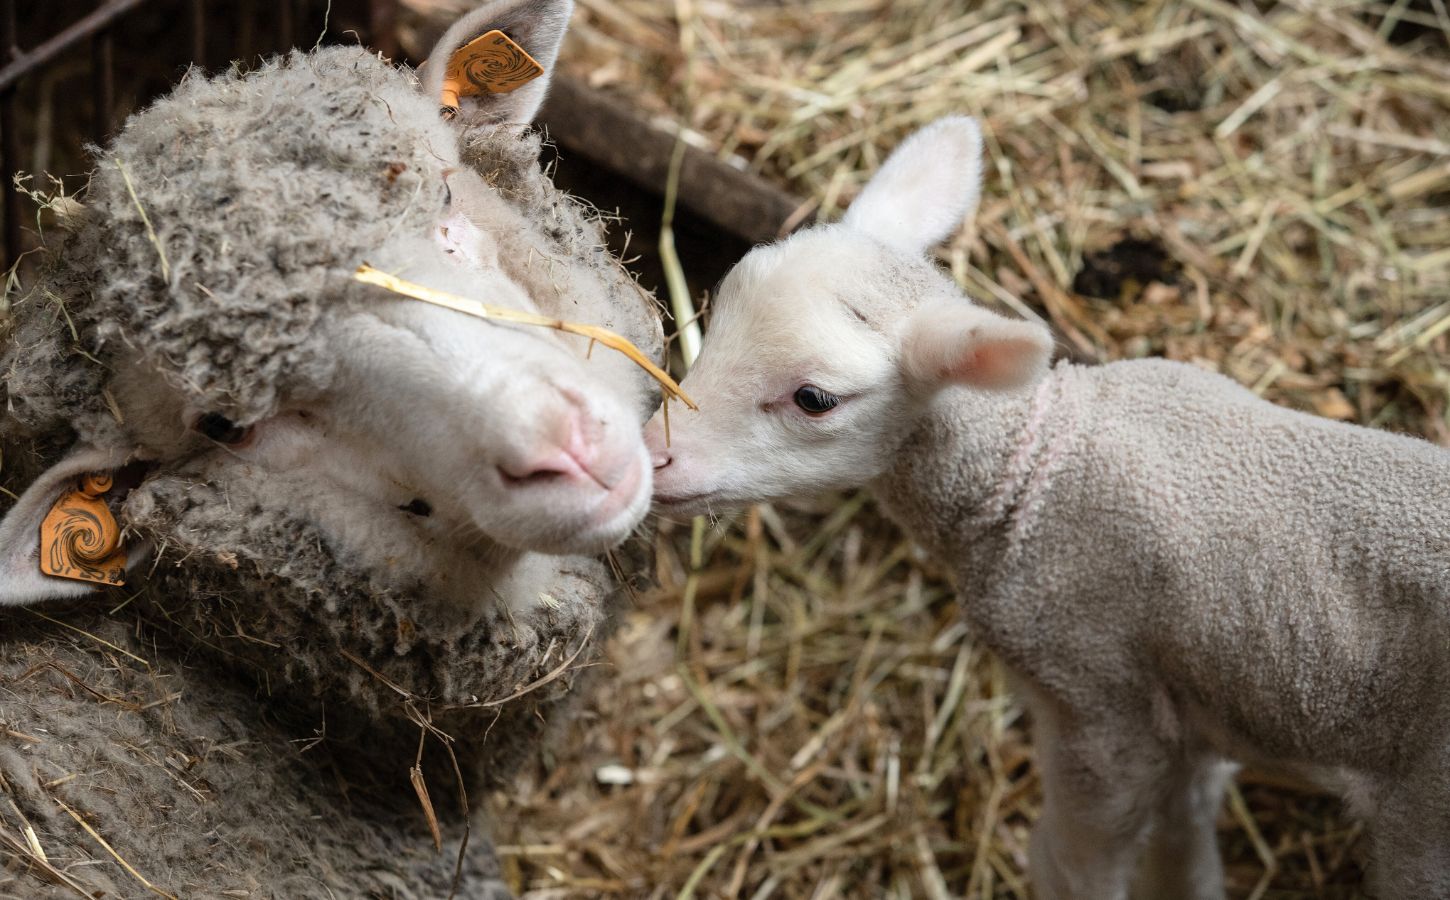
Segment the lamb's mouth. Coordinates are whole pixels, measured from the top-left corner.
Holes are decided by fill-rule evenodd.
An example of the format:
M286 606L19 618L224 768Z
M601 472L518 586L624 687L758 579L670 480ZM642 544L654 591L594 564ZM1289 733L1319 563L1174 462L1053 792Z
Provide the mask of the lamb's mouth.
M652 506L655 511L661 513L687 513L693 510L702 509L709 505L711 501L720 498L720 491L706 491L684 495L668 495L656 494L652 499Z

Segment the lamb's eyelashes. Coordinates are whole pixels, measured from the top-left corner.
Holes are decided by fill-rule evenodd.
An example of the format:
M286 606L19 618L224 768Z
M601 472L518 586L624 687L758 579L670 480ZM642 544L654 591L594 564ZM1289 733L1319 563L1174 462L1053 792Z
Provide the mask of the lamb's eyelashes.
M800 410L811 416L823 416L839 406L842 398L816 385L808 383L798 388L793 395L793 401Z
M834 392L809 381L803 381L798 388L758 404L760 411L815 423L822 423L835 418L852 402L865 395L867 391L843 392Z

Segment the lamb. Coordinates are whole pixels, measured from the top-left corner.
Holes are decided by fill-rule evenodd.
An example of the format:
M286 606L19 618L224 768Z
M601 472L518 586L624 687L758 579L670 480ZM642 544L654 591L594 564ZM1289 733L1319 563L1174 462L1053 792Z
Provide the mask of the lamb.
M626 590L594 555L625 540L648 510L651 471L640 428L659 399L654 382L624 358L552 331L476 320L354 281L363 261L441 291L613 329L657 359L663 340L656 307L605 249L600 222L589 208L556 192L539 167L540 138L527 127L545 94L547 75L513 92L453 96L440 114L445 62L477 36L499 28L547 73L571 13L569 0L496 0L460 19L417 76L357 48L317 49L210 79L191 74L170 96L134 116L99 159L83 205L46 253L39 281L15 298L0 350L0 484L15 501L0 520L0 606L48 606L0 612L0 842L18 886L0 893L151 895L96 839L97 834L163 893L249 892L249 896L446 896L461 875L469 897L501 890L487 841L468 837L468 796L502 782L569 712L571 687L609 629ZM40 573L40 520L85 472L115 476L107 502L126 532L128 585L96 597L93 585Z
M1223 898L1224 884L1213 828L1233 759L1282 768L1340 790L1371 833L1370 887L1382 898L1450 897L1450 600L1450 452L1421 440L1339 423L1274 406L1217 374L1162 360L1048 367L1053 342L1042 324L1005 318L971 304L924 254L977 206L982 138L973 119L948 117L912 136L893 154L839 223L819 226L749 253L724 280L700 357L683 384L703 412L675 420L667 447L659 419L648 425L659 510L687 514L823 490L868 485L888 514L955 573L970 624L1013 673L1032 715L1046 801L1031 844L1030 875L1043 898Z

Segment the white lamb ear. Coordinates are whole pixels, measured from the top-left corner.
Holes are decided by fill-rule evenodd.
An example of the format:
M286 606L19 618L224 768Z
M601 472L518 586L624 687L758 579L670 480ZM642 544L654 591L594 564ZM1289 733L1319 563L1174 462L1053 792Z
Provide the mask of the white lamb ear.
M977 122L969 117L945 117L913 134L896 149L850 207L842 220L849 226L865 232L887 244L912 253L923 253L952 233L977 208L982 180L982 136Z
M962 301L933 303L915 312L903 342L902 353L903 366L908 382L929 390L955 384L985 389L1008 389L1032 383L1044 373L1052 356L1053 342L1048 328L1038 323L1006 318Z
M441 106L450 106L443 100L444 84L449 62L458 50L491 31L500 31L543 69L543 73L514 89L504 92L485 92L459 97L455 107L464 124L492 123L523 124L531 122L544 101L573 8L573 0L495 0L476 9L453 24L438 42L419 72L422 88L428 96L438 98ZM501 49L477 62L475 75L491 82L506 83L519 74L533 69L527 60L507 49Z
M61 494L72 486L78 477L86 473L112 469L121 461L111 452L84 447L73 452L39 477L21 496L16 504L0 521L0 606L29 604L48 599L82 596L95 590L96 586L84 582L53 577L42 573L39 567L41 523ZM127 560L129 570L146 556L149 548L138 546L132 548Z

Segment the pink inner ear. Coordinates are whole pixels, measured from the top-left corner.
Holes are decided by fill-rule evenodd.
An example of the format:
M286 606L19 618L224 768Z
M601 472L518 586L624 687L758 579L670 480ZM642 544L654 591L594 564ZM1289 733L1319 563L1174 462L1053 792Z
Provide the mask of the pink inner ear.
M1033 357L1034 344L1030 341L1015 339L981 339L975 329L968 339L968 346L948 368L946 375L949 379L978 387L993 388L1012 386L1020 382L1024 374L1024 368Z

